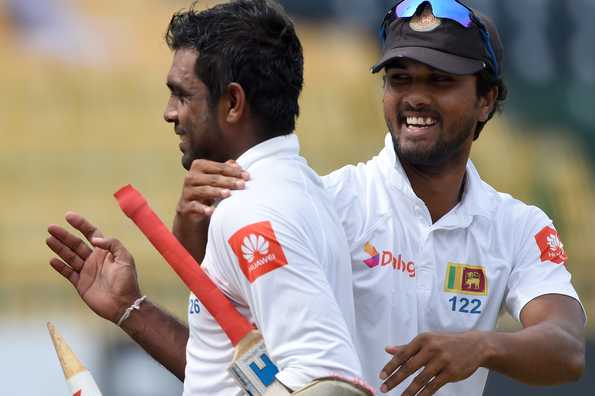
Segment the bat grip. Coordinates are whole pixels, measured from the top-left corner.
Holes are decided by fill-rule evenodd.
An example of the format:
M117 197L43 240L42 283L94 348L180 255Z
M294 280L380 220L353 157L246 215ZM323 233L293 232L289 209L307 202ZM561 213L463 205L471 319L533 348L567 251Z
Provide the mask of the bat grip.
M132 185L127 185L119 190L114 194L122 210L138 227L169 264L187 286L196 296L219 324L230 340L235 347L253 328L247 319L243 317L223 293L217 287L194 259L169 230L150 207L145 198Z

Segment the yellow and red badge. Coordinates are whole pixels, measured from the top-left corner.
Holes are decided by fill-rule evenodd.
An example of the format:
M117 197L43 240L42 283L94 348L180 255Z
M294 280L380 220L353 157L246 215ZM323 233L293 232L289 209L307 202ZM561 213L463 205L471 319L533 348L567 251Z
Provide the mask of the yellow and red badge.
M541 254L540 258L542 262L549 261L558 264L565 264L567 260L567 255L564 249L563 243L561 242L557 231L553 227L545 226L539 233L534 236Z
M270 272L287 264L287 260L282 247L278 241L270 221L266 221L249 225L236 232L228 241L232 249L238 258L240 266L244 274L250 283L252 283L261 276Z
M484 296L488 294L488 284L485 267L480 266L474 266L463 264L449 262L446 272L444 290L447 292L472 295L482 295Z

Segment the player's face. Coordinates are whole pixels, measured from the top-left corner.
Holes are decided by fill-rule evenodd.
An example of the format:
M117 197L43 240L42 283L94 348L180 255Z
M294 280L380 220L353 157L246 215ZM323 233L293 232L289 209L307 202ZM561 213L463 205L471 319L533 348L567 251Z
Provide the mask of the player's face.
M163 116L167 122L174 124L175 133L180 136L180 149L183 153L181 162L185 169L189 170L194 159L207 159L220 161L221 131L217 122L216 112L210 108L208 101L209 92L204 83L196 76L194 67L197 59L197 52L190 49L182 49L175 51L172 65L167 77L167 85L170 90L170 96Z
M413 165L430 166L442 165L457 155L468 156L478 120L485 121L482 101L477 97L476 84L476 77L472 75L458 76L446 73L412 60L403 60L386 69L383 103L386 122L395 143L395 148L400 159Z

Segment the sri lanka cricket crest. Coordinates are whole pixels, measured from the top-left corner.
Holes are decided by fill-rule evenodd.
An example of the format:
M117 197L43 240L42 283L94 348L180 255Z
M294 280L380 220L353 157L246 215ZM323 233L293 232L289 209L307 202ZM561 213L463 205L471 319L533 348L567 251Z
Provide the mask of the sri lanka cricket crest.
M474 266L463 264L449 262L446 271L444 287L444 291L453 293L483 296L487 295L488 291L488 285L486 273L486 269L481 266Z

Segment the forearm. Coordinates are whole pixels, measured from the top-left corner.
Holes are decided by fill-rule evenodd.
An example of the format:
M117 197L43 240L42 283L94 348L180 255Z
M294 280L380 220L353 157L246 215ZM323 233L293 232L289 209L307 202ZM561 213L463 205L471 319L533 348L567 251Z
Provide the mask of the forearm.
M576 381L580 378L584 369L585 361L585 351L584 338L582 334L576 334L564 327L564 323L558 323L554 321L547 321L524 329L517 332L507 333L495 332L485 333L484 341L485 362L483 366L530 385L544 386Z
M123 322L121 327L128 335L156 360L182 381L183 381L185 376L186 354L186 347L189 335L187 326L180 322L175 318L149 301L145 300L138 311L133 311L130 317Z
M178 240L186 249L198 263L202 262L204 258L206 248L208 232L209 220L208 218L201 221L182 221L182 215L177 213L174 219L172 231L175 236Z

